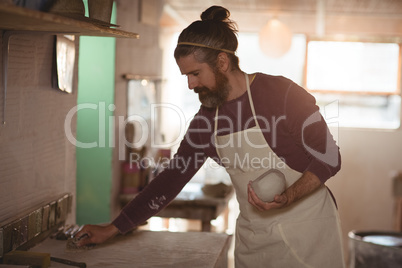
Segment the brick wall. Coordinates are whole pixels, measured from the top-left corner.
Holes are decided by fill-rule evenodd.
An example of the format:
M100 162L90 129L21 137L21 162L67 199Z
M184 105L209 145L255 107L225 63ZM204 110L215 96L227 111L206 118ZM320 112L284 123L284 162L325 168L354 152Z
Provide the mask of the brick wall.
M27 34L11 36L9 50L8 79L5 116L6 124L0 126L0 226L31 210L58 198L65 193L71 193L75 195L75 178L76 168L75 147L67 140L64 130L64 123L66 115L71 108L75 106L77 95L77 78L75 74L73 94L64 93L51 87L51 72L53 49L53 36L40 34ZM3 87L1 87L0 98L0 116L3 117ZM74 70L77 74L78 42L76 40L76 62ZM73 209L68 221L75 222L75 209ZM72 121L72 132L75 136L75 117ZM5 79L1 73L1 84Z

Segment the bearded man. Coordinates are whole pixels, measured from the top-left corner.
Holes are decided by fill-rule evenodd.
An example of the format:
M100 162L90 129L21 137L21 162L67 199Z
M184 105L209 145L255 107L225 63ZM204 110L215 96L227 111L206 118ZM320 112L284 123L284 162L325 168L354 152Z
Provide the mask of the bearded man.
M134 199L124 207L120 214L111 224L104 226L87 225L76 235L88 237L80 240L80 245L103 242L118 233L126 233L156 214L171 202L209 157L226 168L235 189L240 211L236 226L235 267L344 267L344 262L338 214L334 198L324 183L339 171L341 163L339 149L319 111L314 98L305 90L290 80L280 76L273 76L261 73L247 74L239 69L239 58L235 54L238 44L235 24L229 18L229 10L214 5L201 14L201 20L194 22L180 33L174 56L182 74L187 76L189 88L197 94L202 105L191 123L171 164L162 172ZM256 194L257 190L250 182L273 174L283 174L285 190L276 194L272 200L266 201ZM174 166L181 158L190 164L185 167Z

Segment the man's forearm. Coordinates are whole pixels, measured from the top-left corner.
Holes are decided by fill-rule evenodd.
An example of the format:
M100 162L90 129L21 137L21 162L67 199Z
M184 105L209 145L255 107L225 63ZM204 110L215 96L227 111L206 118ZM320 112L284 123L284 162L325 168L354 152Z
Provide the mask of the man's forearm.
M319 179L316 175L309 171L307 171L303 173L303 174L297 181L288 188L286 189L285 194L287 197L287 205L288 205L310 194L320 187L322 185Z

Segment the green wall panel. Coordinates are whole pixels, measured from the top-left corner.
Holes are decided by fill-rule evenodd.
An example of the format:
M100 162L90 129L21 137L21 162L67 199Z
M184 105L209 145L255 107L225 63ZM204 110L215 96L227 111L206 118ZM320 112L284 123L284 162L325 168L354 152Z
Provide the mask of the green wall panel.
M110 119L113 114L114 94L115 80L115 38L105 37L88 37L82 36L80 39L80 44L78 72L78 101L77 122L77 141L85 144L85 146L81 146L77 144L76 150L77 166L77 224L95 224L110 221L110 205L112 178L112 147L109 141L114 139L110 134L113 126L109 124ZM112 23L115 22L115 7L112 16ZM84 2L87 7L86 0Z

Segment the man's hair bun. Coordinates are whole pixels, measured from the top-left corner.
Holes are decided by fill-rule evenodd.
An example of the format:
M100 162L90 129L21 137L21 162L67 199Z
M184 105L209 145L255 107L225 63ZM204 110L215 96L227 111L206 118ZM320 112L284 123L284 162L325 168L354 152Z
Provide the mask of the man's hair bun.
M211 6L202 13L201 16L200 15L202 21L208 20L221 21L225 21L229 19L230 13L226 8L219 6Z
M240 70L239 65L239 61L235 53L238 47L237 32L237 26L235 22L229 19L230 13L226 8L219 6L211 6L200 15L201 19L193 22L179 34L178 43L173 56L177 59L187 56L193 53L199 62L207 62L212 68L216 68L216 60L219 53L226 52L230 59L233 69Z

